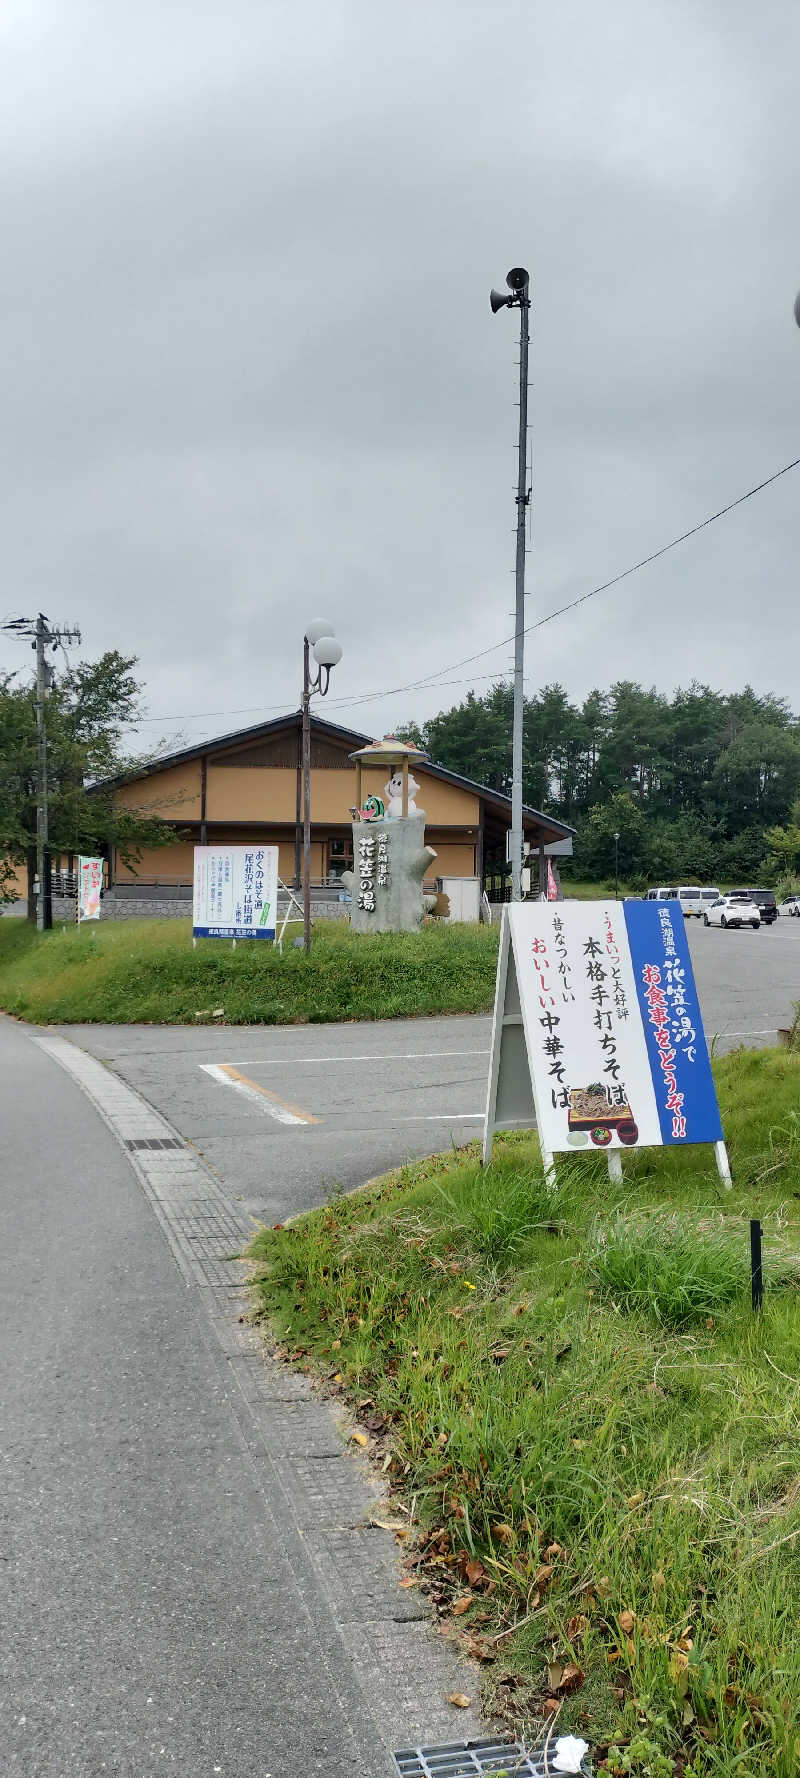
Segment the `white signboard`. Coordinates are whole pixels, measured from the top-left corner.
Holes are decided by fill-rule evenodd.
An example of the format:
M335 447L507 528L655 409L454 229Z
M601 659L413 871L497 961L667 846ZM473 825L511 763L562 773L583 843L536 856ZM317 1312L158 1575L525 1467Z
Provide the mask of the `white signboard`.
M78 856L78 877L77 916L79 924L86 920L99 919L101 910L101 892L103 885L103 859L94 857Z
M193 936L275 940L278 878L278 848L253 846L241 847L208 847L194 847Z
M677 902L599 902L517 903L505 908L499 956L491 1055L484 1158L489 1159L494 1128L536 1125L547 1168L553 1154L573 1150L714 1143L722 1177L729 1176L720 1120L681 908Z

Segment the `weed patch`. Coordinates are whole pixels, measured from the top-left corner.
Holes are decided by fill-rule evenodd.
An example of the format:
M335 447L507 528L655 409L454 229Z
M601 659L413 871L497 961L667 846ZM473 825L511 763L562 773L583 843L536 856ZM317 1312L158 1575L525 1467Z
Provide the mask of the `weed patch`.
M538 1738L557 1707L560 1731L585 1735L597 1770L678 1778L794 1778L800 1768L800 1318L794 1289L783 1288L800 1252L800 1157L793 1133L800 1104L800 1060L787 1052L727 1056L714 1067L734 1164L734 1190L720 1193L711 1153L626 1155L623 1184L612 1184L596 1159L583 1155L559 1169L555 1194L546 1187L535 1140L527 1135L498 1140L493 1168L482 1174L475 1146L410 1166L285 1228L260 1234L253 1250L266 1264L257 1300L286 1355L347 1396L416 1531L401 1541L408 1583L427 1592L437 1613L482 1665L487 1701L522 1733ZM748 1219L759 1214L765 1227L766 1307L754 1318L748 1300Z

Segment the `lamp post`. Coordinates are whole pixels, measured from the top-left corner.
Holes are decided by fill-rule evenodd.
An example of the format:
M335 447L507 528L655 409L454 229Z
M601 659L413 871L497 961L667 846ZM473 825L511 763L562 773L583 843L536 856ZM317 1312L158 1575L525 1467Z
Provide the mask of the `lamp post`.
M324 698L328 690L331 670L342 658L342 647L333 635L333 626L328 620L317 619L306 627L304 638L304 669L302 707L303 830L303 880L304 948L307 954L311 946L311 809L310 699L315 693ZM312 673L311 666L312 651L317 672Z
M523 838L522 798L524 618L525 544L526 514L530 496L527 480L527 422L529 315L529 274L524 267L513 267L505 278L511 294L506 295L493 289L490 294L490 309L494 315L503 307L520 307L520 374L516 548L516 571L514 683L512 736L512 813L510 843L511 869L511 900L522 900Z
M615 844L615 899L619 899L619 882L618 859L618 850L620 835L619 831L615 831L613 836Z

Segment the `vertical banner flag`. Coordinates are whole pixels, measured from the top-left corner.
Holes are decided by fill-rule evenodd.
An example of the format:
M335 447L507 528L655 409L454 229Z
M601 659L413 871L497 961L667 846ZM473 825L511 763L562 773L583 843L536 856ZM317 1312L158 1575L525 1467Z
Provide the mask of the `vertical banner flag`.
M547 867L547 901L558 901L558 888L551 860L548 858Z
M193 919L193 936L275 940L278 876L278 847L194 847Z
M722 1130L682 912L678 902L609 902L528 903L506 907L499 962L490 1068L487 1138L501 1121L529 1126L533 1109L542 1147L552 1153L573 1149L721 1143ZM525 1057L521 1054L519 1025L523 1025Z
M77 916L79 922L92 919L99 919L101 911L101 892L103 884L103 860L99 858L79 856L78 865Z

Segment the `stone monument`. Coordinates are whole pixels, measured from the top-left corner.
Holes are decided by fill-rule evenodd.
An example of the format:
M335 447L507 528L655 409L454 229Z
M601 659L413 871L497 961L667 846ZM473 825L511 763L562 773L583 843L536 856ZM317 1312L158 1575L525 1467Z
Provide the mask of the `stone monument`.
M409 771L409 762L425 758L420 749L386 736L350 756L356 764L357 780L356 806L352 811L354 871L343 873L341 880L352 896L351 925L356 932L417 931L427 911L434 910L438 897L423 894L423 881L437 855L425 842L425 811L417 808L414 798L420 787ZM381 796L373 793L364 797L365 771L378 767L389 774Z

